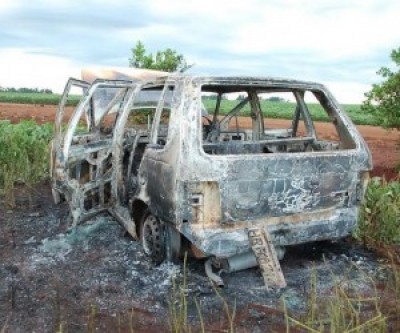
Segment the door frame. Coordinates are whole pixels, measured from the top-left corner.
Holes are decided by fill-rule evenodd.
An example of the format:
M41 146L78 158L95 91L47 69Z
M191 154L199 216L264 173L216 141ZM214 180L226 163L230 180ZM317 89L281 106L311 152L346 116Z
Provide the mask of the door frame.
M122 110L128 108L132 101L133 96L132 91L137 84L130 81L116 80L97 80L87 87L86 82L72 79L68 81L62 101L60 104L58 117L56 125L58 138L57 137L58 151L55 163L61 170L62 186L53 186L57 191L63 193L68 198L74 226L90 217L94 216L103 211L111 208L116 199L113 195L116 184L112 176L116 167L113 155L116 150L113 148L115 134L118 128L118 120ZM91 166L95 162L89 154L93 153L96 149L96 144L92 147L93 149L86 154L85 153L90 143L71 143L78 137L74 134L81 118L85 112L88 122L88 138L92 133L91 132L97 128L94 123L94 112L89 104L92 100L93 95L100 88L117 88L126 89L126 92L117 111L117 118L108 144L106 139L100 143L98 148L101 153L98 162L102 163L105 159L110 157L111 165L111 174L106 179L98 178L78 179L70 179L69 172L74 159L72 152L72 146L76 152L82 146L82 160L86 160ZM61 129L63 116L63 111L68 93L75 82L83 85L86 89L85 93L81 101L76 108L68 123L65 133L61 133ZM96 206L88 209L84 209L83 204L89 193L93 194L97 190L103 191L106 183L110 183L110 197L105 205L104 194L98 193L99 198ZM113 108L108 106L104 116Z

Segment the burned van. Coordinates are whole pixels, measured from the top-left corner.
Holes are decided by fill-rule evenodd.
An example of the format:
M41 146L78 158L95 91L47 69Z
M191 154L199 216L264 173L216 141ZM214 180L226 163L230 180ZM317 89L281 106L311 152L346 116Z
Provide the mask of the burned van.
M109 211L134 238L141 241L146 254L157 264L165 260L178 260L185 251L196 257L206 258L206 272L216 283L223 284L222 279L212 270L231 272L259 265L267 287L282 287L286 285L279 263L286 246L321 240L342 238L350 234L355 227L371 164L371 155L362 137L335 99L323 85L301 81L253 77L213 77L152 73L142 78L134 70L108 79L108 74L91 81L69 79L58 110L52 147L52 179L53 195L56 203L66 200L69 205L74 226L103 211ZM66 104L73 87L83 89L82 96L67 125L63 125ZM329 138L323 131L330 125ZM325 120L323 127L314 120ZM292 120L275 120L280 117Z

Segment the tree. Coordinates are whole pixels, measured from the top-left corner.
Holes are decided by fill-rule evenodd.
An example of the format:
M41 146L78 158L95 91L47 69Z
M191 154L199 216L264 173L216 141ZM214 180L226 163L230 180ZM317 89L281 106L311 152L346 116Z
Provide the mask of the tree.
M285 99L281 97L276 96L273 96L266 98L266 101L275 102L285 102Z
M153 69L170 72L174 72L176 71L183 72L187 70L193 66L193 64L188 64L186 60L182 54L178 54L177 51L170 48L156 52L155 56L151 53L146 54L146 50L143 43L139 40L131 51L133 56L129 60L129 67Z
M373 85L371 91L365 94L367 100L362 104L362 109L373 113L382 120L383 126L400 130L400 47L391 51L391 58L397 68L397 71L393 71L389 68L383 67L376 73L384 78L382 83Z

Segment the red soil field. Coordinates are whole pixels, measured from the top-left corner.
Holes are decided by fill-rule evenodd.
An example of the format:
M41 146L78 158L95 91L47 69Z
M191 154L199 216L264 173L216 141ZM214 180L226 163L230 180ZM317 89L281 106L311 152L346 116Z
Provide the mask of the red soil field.
M374 168L371 174L373 176L384 176L388 179L394 179L398 174L395 168L400 161L400 131L383 129L385 128L363 125L356 126L367 143L372 153ZM12 123L16 123L24 119L32 119L39 123L53 122L55 117L57 106L51 105L43 105L0 103L0 120L9 119ZM320 122L315 124L319 137L324 138L331 138L336 136L332 124ZM286 128L290 126L290 120L271 119L267 119L266 122L271 127L275 127ZM240 127L246 127L250 125L250 118L240 118ZM74 108L67 108L67 119Z

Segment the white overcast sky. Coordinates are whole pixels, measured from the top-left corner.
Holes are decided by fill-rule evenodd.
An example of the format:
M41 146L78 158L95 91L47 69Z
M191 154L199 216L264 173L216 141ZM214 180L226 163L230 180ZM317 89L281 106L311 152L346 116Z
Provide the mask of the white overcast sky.
M169 47L176 49L191 62L195 63L192 73L219 75L251 75L287 77L320 82L327 85L341 103L358 103L362 101L364 92L381 79L375 73L382 66L390 65L389 55L391 50L400 46L400 0L333 0L328 1L306 0L240 0L197 0L155 0L147 1L125 0L0 0L0 86L51 88L55 91L60 92L69 76L79 77L81 68L87 66L128 66L129 50L141 39L150 52Z

